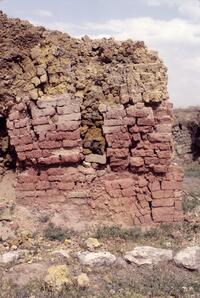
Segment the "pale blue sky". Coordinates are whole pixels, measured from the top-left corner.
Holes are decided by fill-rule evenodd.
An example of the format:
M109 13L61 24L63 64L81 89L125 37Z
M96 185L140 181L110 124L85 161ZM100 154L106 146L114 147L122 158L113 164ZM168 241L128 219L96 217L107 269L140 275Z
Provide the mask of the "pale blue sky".
M124 39L128 38L144 40L149 47L159 52L169 70L169 89L171 99L175 106L187 106L200 104L200 4L199 0L56 0L28 0L3 0L0 4L0 9L12 17L18 17L29 20L35 24L43 25L49 28L65 31L74 36L81 36L86 34L94 37L113 36L118 39Z

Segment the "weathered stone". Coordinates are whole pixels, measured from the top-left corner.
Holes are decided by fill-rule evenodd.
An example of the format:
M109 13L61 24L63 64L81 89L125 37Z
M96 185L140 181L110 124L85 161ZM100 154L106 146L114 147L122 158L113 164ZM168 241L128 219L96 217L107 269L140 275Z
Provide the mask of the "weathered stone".
M9 251L11 252L4 253L0 255L0 264L6 264L4 265L16 262L20 257L20 252L18 251Z
M69 252L67 250L59 249L61 250L56 250L51 253L54 255L56 255L61 256L67 259L71 258L70 257Z
M85 243L86 243L87 248L90 249L94 249L100 247L100 243L99 243L98 239L94 238L88 238Z
M200 271L200 247L198 246L194 246L190 247L186 247L186 248L181 250L174 256L174 260L177 266L185 267L186 268L190 270L195 270Z
M95 266L109 265L113 264L116 260L116 257L110 253L108 252L90 252L84 251L86 252L81 252L77 253L77 256L82 265Z
M90 155L86 155L85 160L86 162L95 163L102 164L106 164L106 155L88 154Z
M89 286L89 282L90 282L87 274L85 273L81 273L77 278L77 282L79 287L84 288L88 287Z
M138 265L153 265L163 261L171 261L173 257L173 255L172 250L156 248L148 246L139 246L141 247L136 247L131 251L126 253L124 257L127 262L134 263Z

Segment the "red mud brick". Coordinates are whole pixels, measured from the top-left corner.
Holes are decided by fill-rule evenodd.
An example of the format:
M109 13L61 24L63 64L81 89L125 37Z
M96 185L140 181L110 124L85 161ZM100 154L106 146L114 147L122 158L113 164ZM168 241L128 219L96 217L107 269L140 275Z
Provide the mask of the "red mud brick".
M81 147L81 143L82 143L81 139L77 140L64 140L63 143L63 147L66 148L70 148Z
M147 118L149 117L145 118L139 118L137 122L138 126L154 126L155 123L154 118L149 118L151 117Z
M48 178L50 182L59 181L63 181L63 175L50 175L52 176L48 176L50 177Z
M181 211L182 209L182 201L180 200L176 200L175 203L175 210L177 211Z
M153 133L149 134L149 141L153 143L156 142L162 142L160 143L166 142L170 142L172 138L171 134L167 133Z
M144 165L144 159L140 157L130 157L130 165L134 167L140 167Z
M119 179L118 181L118 185L119 183L120 187L124 189L129 188L134 184L133 181L133 179L131 178L127 178L123 179Z
M104 120L104 125L107 126L118 126L123 125L123 120L121 119L107 119L109 120L105 119Z
M156 208L152 208L152 214L154 222L172 222L174 217L174 207L158 207Z
M36 188L36 184L32 183L24 183L22 184L18 184L17 186L17 190L26 191L34 191Z
M36 189L39 190L45 190L50 188L50 183L47 181L39 181L36 186Z
M50 118L48 117L40 117L32 120L32 123L34 126L37 125L35 126L40 125L49 124L49 122Z
M172 152L170 151L156 151L158 157L162 159L162 158L167 159L171 158L172 154Z
M113 110L111 109L110 111L106 112L106 119L121 119L125 117L126 115L126 114L125 110L121 109L113 109Z
M53 141L42 141L44 142L39 142L39 147L42 149L57 149L62 147L62 143L61 142Z
M168 199L160 199L152 200L152 207L170 207L174 206L174 199L170 198L166 198Z
M55 167L47 169L48 176L49 175L61 175L65 174L66 170L65 168L56 167L54 168Z
M126 197L132 197L136 194L135 193L133 186L132 188L121 189L123 190L121 191L123 196Z
M175 222L179 222L183 220L184 219L184 215L183 212L177 211L174 212L173 221Z
M138 182L138 184L140 188L144 187L148 185L148 181L143 177L140 176Z
M157 173L166 173L168 170L168 166L164 165L155 165L153 168L154 172Z
M61 163L60 157L58 156L53 156L52 154L52 156L45 158L39 158L38 161L39 163L49 165L54 164Z
M33 144L26 144L28 145L23 145L17 146L15 147L17 152L21 152L30 151L33 149Z
M20 116L19 111L13 111L15 112L11 112L9 115L9 119L10 121L17 120L21 117Z
M181 185L180 183L175 181L176 182L172 181L162 181L161 186L162 189L165 190L170 190L181 189Z
M33 140L31 136L29 135L25 135L23 136L24 135L20 136L19 140L20 144L21 145L25 144L29 144L33 142Z
M38 180L38 176L35 175L21 174L19 175L18 176L18 183L36 183Z
M156 126L156 131L160 133L171 133L172 129L172 124L159 124L157 125Z
M152 195L153 199L160 199L173 197L173 191L169 190L168 191L160 190L161 191L157 190L159 191L152 191Z
M80 112L80 108L79 104L75 104L72 102L70 103L66 106L61 107L57 107L57 111L59 115L66 115L74 113L78 113Z
M15 120L14 122L15 128L23 128L27 126L28 122L28 118L24 118L26 119Z
M66 152L66 154L60 154L62 162L65 163L78 163L82 160L82 156L81 154L77 152L76 154L76 152L72 153L74 152L70 153Z
M26 154L24 153L17 153L18 159L22 161L26 160Z
M161 188L160 183L159 181L155 181L153 182L149 185L149 189L153 192L156 191L160 191Z
M31 159L34 158L38 158L42 157L42 150L31 150L33 151L26 152L26 157Z
M62 182L58 183L58 189L63 190L73 190L75 185L73 182L65 183Z
M70 121L66 123L61 123L59 124L58 122L57 126L57 130L60 131L72 131L77 130L80 126L80 125L79 121Z

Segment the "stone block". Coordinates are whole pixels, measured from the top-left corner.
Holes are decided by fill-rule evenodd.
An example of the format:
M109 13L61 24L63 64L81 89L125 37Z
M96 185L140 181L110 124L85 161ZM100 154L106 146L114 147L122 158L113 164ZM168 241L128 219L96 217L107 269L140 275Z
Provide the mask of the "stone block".
M172 138L171 134L167 133L152 133L150 134L149 135L149 141L153 143L156 142L154 143L159 142L163 143L166 142L171 142Z
M80 105L78 104L74 104L73 101L66 106L61 107L57 107L58 116L59 115L67 115L75 113L80 113Z
M130 157L130 165L133 167L140 167L144 165L144 159L140 157Z
M153 199L165 199L172 198L173 196L173 191L171 190L164 190L166 191L162 190L158 190L156 191L152 191L152 195Z
M65 123L58 123L57 126L57 130L60 131L72 131L77 130L80 126L80 122L78 121L69 121Z
M39 181L36 186L36 190L45 190L50 188L50 183L47 181Z
M152 210L152 214L154 222L156 223L169 222L173 222L174 218L174 207L156 207L158 208L153 208Z
M107 161L105 153L104 155L90 154L85 156L85 160L86 162L95 163L102 164L106 164Z
M32 125L37 126L38 125L42 125L49 124L50 118L48 117L38 117L40 118L32 119Z
M16 148L16 152L22 152L29 151L33 150L34 147L33 144L29 144L25 145L19 145L14 148Z
M75 185L73 182L69 182L67 183L59 182L57 186L59 190L73 190Z
M173 207L174 205L174 199L172 198L169 198L165 199L160 199L152 200L152 207Z
M57 149L62 147L62 142L54 141L42 141L44 142L39 142L39 147L42 149Z

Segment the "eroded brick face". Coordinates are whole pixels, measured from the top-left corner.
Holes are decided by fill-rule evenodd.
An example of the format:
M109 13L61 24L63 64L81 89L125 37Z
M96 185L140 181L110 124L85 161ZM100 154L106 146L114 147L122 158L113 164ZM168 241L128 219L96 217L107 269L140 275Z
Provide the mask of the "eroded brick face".
M181 185L183 177L182 169L171 163L172 153L171 123L172 105L166 102L150 107L140 103L127 107L122 104L117 104L100 106L103 121L102 130L106 143L104 154L83 154L82 141L80 133L81 127L81 107L82 101L78 98L64 94L64 95L36 101L27 100L22 103L15 105L10 113L7 125L11 142L15 147L18 157L18 180L16 188L18 203L29 206L36 206L40 208L56 208L61 210L64 206L73 212L77 207L78 219L90 222L107 222L127 225L140 224L147 224L180 221L182 217L181 204Z

